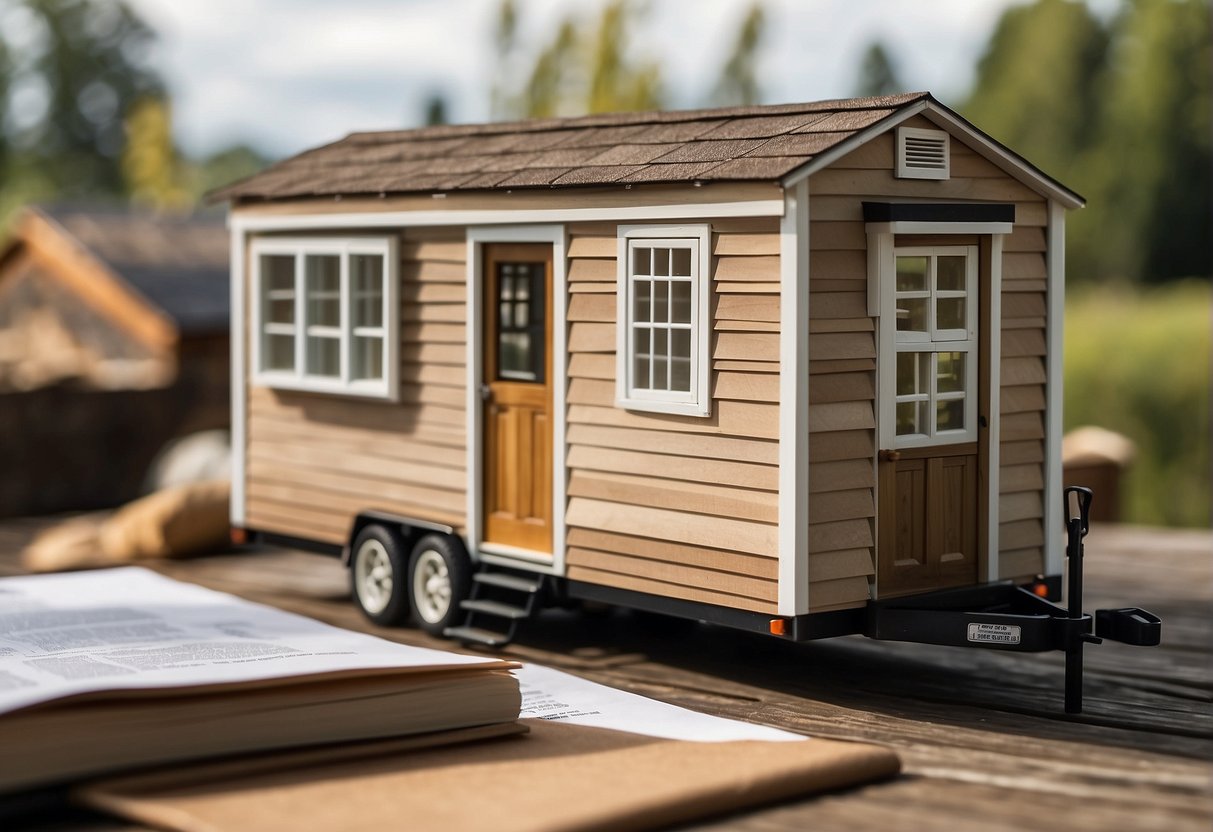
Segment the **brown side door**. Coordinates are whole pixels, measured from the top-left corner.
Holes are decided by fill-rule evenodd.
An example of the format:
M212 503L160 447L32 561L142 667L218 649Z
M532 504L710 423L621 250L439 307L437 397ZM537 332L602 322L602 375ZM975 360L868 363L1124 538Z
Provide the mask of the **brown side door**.
M498 244L484 247L484 375L482 382L484 447L484 541L545 553L552 553L552 338L552 246L539 244Z
M879 586L881 598L953 586L971 585L977 581L978 541L978 468L976 443L940 448L905 450L886 455L879 464L880 500L881 509Z
M894 342L893 366L884 368L893 378L881 381L882 411L893 423L892 438L884 442L878 458L878 591L881 598L977 583L986 520L983 500L984 456L987 452L988 373L985 364L988 322L987 300L980 291L978 245L898 246L894 292L895 326L880 333Z

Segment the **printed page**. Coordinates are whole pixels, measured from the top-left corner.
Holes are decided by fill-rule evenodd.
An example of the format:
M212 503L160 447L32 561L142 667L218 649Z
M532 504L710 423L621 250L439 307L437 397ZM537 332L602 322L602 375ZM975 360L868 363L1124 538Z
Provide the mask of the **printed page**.
M71 695L105 690L164 688L249 681L360 669L445 667L500 663L497 659L456 654L393 643L168 578L142 568L132 567L94 572L0 578L0 713Z
M699 713L676 706L598 684L546 667L528 664L514 672L521 682L522 698L521 719L532 718L621 731L661 738L698 742L719 742L743 740L786 741L805 740L803 736L773 728Z

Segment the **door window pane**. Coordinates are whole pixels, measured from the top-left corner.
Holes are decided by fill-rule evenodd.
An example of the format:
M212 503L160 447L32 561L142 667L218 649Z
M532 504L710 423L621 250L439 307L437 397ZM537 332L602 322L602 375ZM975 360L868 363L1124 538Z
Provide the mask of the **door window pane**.
M925 421L926 402L901 402L896 405L896 435L901 436L925 433L924 426Z
M544 353L546 334L544 316L546 265L542 263L498 263L497 268L497 306L499 311L497 325L497 351L495 377L501 380L543 382L545 360Z
M897 358L896 395L901 396L928 393L927 380L929 376L930 354L915 352L898 352Z
M936 427L937 432L956 430L963 430L965 426L964 421L964 399L953 399L937 402Z
M937 354L937 392L942 393L963 392L965 387L965 376L966 354L961 352L942 352Z
M897 302L896 315L896 327L899 332L921 332L925 333L928 329L927 314L927 298L898 298Z
M936 276L937 289L943 291L964 291L966 287L966 260L965 256L941 255L936 260L937 278Z
M936 330L964 330L966 325L966 300L963 296L956 298L942 298L937 301Z
M899 256L896 260L896 291L900 292L909 291L927 291L927 270L928 258L924 256Z

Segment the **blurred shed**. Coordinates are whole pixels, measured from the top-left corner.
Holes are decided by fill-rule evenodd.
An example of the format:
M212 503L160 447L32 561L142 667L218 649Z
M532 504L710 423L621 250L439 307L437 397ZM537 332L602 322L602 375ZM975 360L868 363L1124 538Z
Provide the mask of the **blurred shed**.
M136 495L153 456L171 439L195 431L228 426L228 400L228 235L221 217L161 217L112 208L50 207L26 209L0 252L0 498L0 516L115 505Z

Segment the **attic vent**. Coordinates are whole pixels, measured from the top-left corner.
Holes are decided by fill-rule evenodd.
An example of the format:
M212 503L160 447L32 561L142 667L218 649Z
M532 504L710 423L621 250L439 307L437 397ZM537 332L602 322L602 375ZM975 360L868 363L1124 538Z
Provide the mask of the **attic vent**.
M949 179L949 135L944 131L904 127L897 130L897 178L908 178L944 180Z

